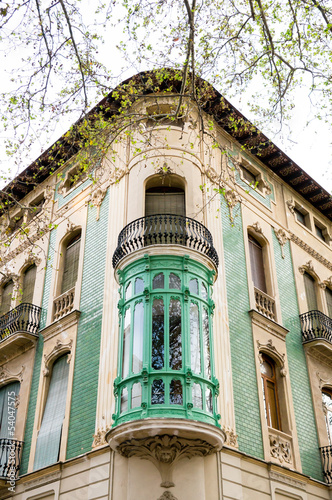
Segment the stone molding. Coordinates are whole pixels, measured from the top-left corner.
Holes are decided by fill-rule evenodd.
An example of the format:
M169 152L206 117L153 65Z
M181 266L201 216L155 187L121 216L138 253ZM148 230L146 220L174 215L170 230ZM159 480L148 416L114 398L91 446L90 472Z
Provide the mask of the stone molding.
M286 201L286 205L287 205L290 212L294 215L295 213L294 208L295 210L295 203L294 199L291 199Z
M236 448L238 448L238 444L237 440L238 436L234 431L233 429L229 427L223 426L222 429L224 432L226 436L226 438L225 445L228 446Z
M284 248L284 246L286 243L290 238L290 237L287 232L283 229L282 228L276 229L278 228L274 227L274 231L280 245L281 249L282 260L283 259L285 259Z
M316 375L318 379L319 389L322 390L324 386L328 386L332 387L332 377L326 378L322 378L320 373L317 370Z
M117 452L121 455L127 458L134 457L138 457L149 461L154 464L160 473L162 481L160 487L169 488L174 486L172 474L175 466L178 461L184 458L191 458L195 456L203 457L211 454L215 451L212 445L200 439L190 439L182 438L177 436L164 434L165 435L158 435L141 439L131 439L120 444L117 448Z
M99 429L97 431L93 436L94 440L93 441L92 448L96 448L100 446L103 446L108 443L107 442L105 438L106 433L110 431L111 429L111 427L107 426L105 430Z
M73 326L77 324L81 313L79 310L74 310L51 324L40 331L40 332L43 337L45 341L52 338L61 332L68 329Z
M303 482L293 478L274 471L270 469L269 474L270 480L277 481L288 485L302 490L306 490L306 484Z
M236 189L229 189L224 192L224 197L226 201L229 210L230 220L232 224L234 222L233 211L233 210L238 203L241 203L241 198L235 190Z
M17 373L12 373L6 366L2 366L0 370L0 383L3 384L3 382L9 382L12 380L19 380L21 384L23 381L23 374L25 370L25 366L23 364L21 370Z
M253 309L249 311L253 324L257 326L262 328L276 337L284 341L289 330L263 315L256 310Z
M63 342L59 339L58 338L55 345L48 355L44 354L44 363L45 367L43 371L44 378L45 377L49 376L50 369L50 365L53 358L57 357L63 353L64 354L69 351L69 355L66 363L70 363L71 359L71 353L73 342L71 338L67 343Z
M263 235L263 231L261 226L259 222L258 221L254 223L250 226L254 229L255 232Z
M306 243L294 234L294 233L290 232L290 237L291 241L292 241L321 263L331 271L332 271L332 263L328 260L326 259L320 254Z
M317 277L318 277L317 273L316 273L313 265L312 260L310 260L305 264L303 265L298 268L301 275L304 275L305 272L307 272L316 276Z
M60 470L32 479L24 484L24 491L29 491L38 487L58 481L61 479L61 472Z
M277 359L279 363L280 371L280 376L285 377L287 373L285 367L285 353L281 354L273 344L272 339L269 339L266 344L259 342L261 341L257 340L257 345L259 352L259 357L260 363L262 362L262 358L261 356L262 352L267 354L274 359L278 358Z
M157 499L160 500L177 500L177 499L170 491L166 491Z
M291 437L287 438L279 435L278 431L274 432L269 432L269 439L270 453L271 457L278 460L281 464L285 463L291 465L293 461L292 452L292 448Z
M103 189L104 188L99 187L93 191L89 198L89 203L96 207L97 209L96 217L96 221L98 221L100 217L100 208L103 201L105 197L107 192L108 186Z

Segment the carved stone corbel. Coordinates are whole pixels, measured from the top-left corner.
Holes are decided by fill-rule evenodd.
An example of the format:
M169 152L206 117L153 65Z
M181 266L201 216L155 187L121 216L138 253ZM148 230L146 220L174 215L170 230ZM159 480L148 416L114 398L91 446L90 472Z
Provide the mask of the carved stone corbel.
M287 205L290 212L294 215L295 213L295 201L292 199L286 201L286 205Z
M48 355L44 354L44 363L45 367L43 371L43 374L46 378L49 374L50 368L50 361L54 358L59 356L60 354L65 353L69 351L67 361L67 363L70 363L71 359L71 351L73 342L72 338L66 343L59 339L58 338L55 345L52 350Z
M284 250L284 246L286 243L290 238L290 237L285 230L281 228L279 229L274 228L274 231L279 243L281 247L281 253L283 260L285 257Z
M298 268L300 273L300 274L304 275L305 272L313 273L317 276L315 272L314 267L312 263L312 260L310 260L305 264L303 265Z
M229 427L223 426L223 428L222 428L225 433L226 436L226 440L225 444L232 447L238 448L238 444L237 439L238 435L235 433L233 429Z
M263 234L263 231L261 226L259 222L258 221L251 225L251 226L254 230L256 233Z
M231 224L234 220L233 214L233 210L238 203L241 202L241 199L234 189L229 189L224 192L224 197L227 203L227 204L229 211Z
M107 192L107 188L102 189L104 188L99 187L93 191L90 197L89 202L90 203L97 208L96 219L98 221L100 217L100 208L103 201Z
M325 287L327 287L331 289L332 289L332 276L331 276L326 280L324 280Z

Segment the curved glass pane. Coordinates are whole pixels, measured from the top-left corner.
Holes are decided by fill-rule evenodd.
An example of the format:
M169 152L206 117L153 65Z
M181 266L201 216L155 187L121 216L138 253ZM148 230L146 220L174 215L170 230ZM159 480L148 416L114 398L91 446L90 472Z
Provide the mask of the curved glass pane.
M194 373L201 373L201 360L200 345L199 322L199 312L197 304L190 303L190 338L191 360L191 368Z
M134 290L135 295L142 293L144 289L144 280L141 278L136 278L135 283L135 292Z
M152 357L151 364L153 369L158 370L164 368L164 306L163 299L156 299L153 301L152 312Z
M267 377L272 378L273 378L274 374L273 373L273 369L271 365L265 359L260 365L260 369L261 373Z
M209 318L207 310L203 308L202 316L203 328L203 345L204 367L204 373L205 377L211 378L211 368L210 351L210 347L209 324Z
M132 283L130 282L127 287L125 293L125 300L127 300L131 298L132 296Z
M332 394L329 392L325 392L325 390L322 394L323 405L323 409L325 417L327 432L330 446L331 444L332 446Z
M178 276L173 273L170 273L169 278L169 288L172 289L176 289L180 290L181 288L181 280Z
M208 298L208 292L206 287L204 283L202 283L201 291L202 297L205 300L209 299Z
M121 413L127 411L128 409L128 392L127 388L123 388L121 395Z
M189 283L189 287L190 293L192 293L198 295L198 280L196 279L191 279Z
M130 308L128 308L125 313L124 323L123 340L123 344L122 367L122 378L126 378L128 376L129 372L129 366L130 344L130 335L131 317L131 313Z
M165 402L165 389L163 380L159 379L161 380L154 380L152 385L151 392L151 403L152 405L157 404L164 404Z
M144 316L144 306L143 301L135 305L134 315L133 338L132 369L133 373L138 373L142 370L143 362L143 338Z
M162 273L158 273L153 279L152 288L155 289L163 289L164 287L164 274Z
M206 388L206 409L208 412L212 414L213 412L212 392L211 389L207 388Z
M171 299L169 309L169 358L170 368L174 370L180 370L182 367L182 349L181 326L181 305L180 300Z
M196 383L194 383L192 389L192 402L194 407L196 408L203 409L202 389L201 388L200 384Z
M182 385L180 381L178 380L174 380L174 378L171 382L170 387L170 404L177 404L182 405L183 403Z
M142 390L140 382L133 384L132 388L131 407L132 408L136 408L141 406L142 394Z

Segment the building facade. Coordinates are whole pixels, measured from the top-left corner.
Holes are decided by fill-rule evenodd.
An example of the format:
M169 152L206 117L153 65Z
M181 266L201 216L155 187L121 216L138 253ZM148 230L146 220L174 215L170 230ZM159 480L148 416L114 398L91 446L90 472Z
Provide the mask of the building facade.
M331 196L212 89L201 107L188 97L183 98L181 115L174 116L176 82L171 78L132 100L129 112L140 119L129 121L102 159L94 151L94 168L88 172L81 168L82 150L70 151L54 170L49 150L4 190L20 202L8 205L2 215L0 351L0 498L58 500L236 500L332 499L332 327ZM115 116L133 80L100 102L97 109L107 118L110 108Z

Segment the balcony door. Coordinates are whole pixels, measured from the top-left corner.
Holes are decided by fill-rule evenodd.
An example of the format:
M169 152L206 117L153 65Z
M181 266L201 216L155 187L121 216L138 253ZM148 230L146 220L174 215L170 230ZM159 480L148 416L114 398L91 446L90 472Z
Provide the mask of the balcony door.
M145 201L145 217L158 214L170 214L182 216L186 216L185 207L185 194L183 189L174 187L153 187L146 190Z
M308 311L311 311L318 310L317 298L316 293L316 286L314 278L309 274L305 272L304 275L304 281L305 289L307 304Z

